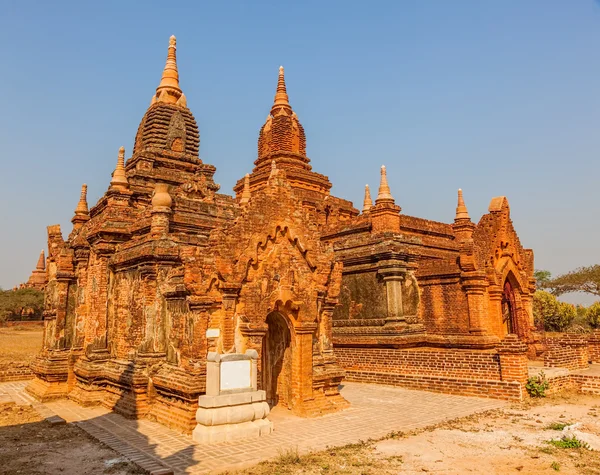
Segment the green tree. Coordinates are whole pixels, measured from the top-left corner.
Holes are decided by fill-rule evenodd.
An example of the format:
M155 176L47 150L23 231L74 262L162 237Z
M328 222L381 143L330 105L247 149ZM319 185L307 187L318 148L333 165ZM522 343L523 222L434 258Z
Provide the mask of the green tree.
M536 281L536 285L538 289L542 289L546 288L548 283L551 279L551 275L550 271L537 269L534 272L534 277Z
M570 272L550 280L547 284L547 288L549 288L554 295L560 295L571 292L583 292L595 295L600 297L600 264L587 267L581 267Z
M539 290L534 293L533 306L534 320L537 326L542 326L548 331L563 331L571 324L577 315L577 311L574 305L558 301L556 296L541 290Z
M24 313L30 313L34 315L40 316L43 309L44 301L44 294L36 289L28 288L23 289L9 290L0 290L0 321L10 319L21 319Z
M587 308L586 318L587 322L592 328L596 329L600 328L600 302L595 302Z

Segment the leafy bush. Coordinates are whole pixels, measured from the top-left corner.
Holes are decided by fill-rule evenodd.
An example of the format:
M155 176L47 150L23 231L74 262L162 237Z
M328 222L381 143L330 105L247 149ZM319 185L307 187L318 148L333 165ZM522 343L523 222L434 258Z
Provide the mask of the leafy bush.
M563 331L571 324L577 315L577 311L574 305L558 301L555 296L547 292L539 290L535 292L533 302L533 310L536 326L541 326L548 331Z
M589 449L589 445L587 443L580 440L574 435L569 436L565 435L560 439L552 440L546 442L559 448L568 449L577 449L581 448L585 449Z
M528 378L526 385L526 389L529 395L534 398L540 398L546 396L545 392L549 387L549 383L547 380L544 372L540 371L539 375Z
M592 328L596 329L600 328L600 302L596 302L589 307L588 308L586 314L586 318L587 322Z
M550 424L547 427L547 429L561 431L571 423L555 422Z

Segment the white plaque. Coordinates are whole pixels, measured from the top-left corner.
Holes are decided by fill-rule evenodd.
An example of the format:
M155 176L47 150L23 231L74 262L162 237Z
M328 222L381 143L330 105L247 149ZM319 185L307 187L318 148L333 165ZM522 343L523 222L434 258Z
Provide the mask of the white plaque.
M206 337L209 338L215 338L219 337L220 333L220 329L216 328L208 328L206 332Z
M247 359L243 360L223 361L221 363L220 391L228 390L251 388L251 360Z

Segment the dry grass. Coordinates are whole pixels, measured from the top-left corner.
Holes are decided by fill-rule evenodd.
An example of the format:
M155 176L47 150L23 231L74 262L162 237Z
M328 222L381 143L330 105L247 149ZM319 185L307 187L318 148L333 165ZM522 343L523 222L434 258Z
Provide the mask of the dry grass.
M402 466L402 458L396 456L384 457L374 451L374 442L369 442L348 445L302 455L298 453L297 449L289 449L283 452L276 458L270 461L263 462L254 467L234 473L248 475L277 475L300 474L306 475L329 474L371 475L382 474L397 474Z
M39 327L30 328L26 327L9 327L7 328L0 328L0 368L10 366L15 364L29 364L41 349L43 329Z

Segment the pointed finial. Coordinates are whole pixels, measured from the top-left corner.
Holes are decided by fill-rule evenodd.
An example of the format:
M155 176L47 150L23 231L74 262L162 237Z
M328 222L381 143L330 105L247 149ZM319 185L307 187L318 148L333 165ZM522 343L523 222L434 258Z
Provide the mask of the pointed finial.
M250 175L246 174L244 178L244 185L243 190L241 196L240 204L245 204L249 202L251 197L250 186Z
M129 184L126 175L125 171L124 162L125 149L122 145L119 150L117 165L113 173L111 182L110 183L110 188L115 189L129 189Z
M394 200L391 194L387 179L387 174L385 165L381 165L381 173L380 184L378 192L378 195L376 199L376 204L383 202L393 202Z
M363 213L367 212L371 209L372 205L372 201L369 186L367 183L365 186L365 190L363 208Z
M181 97L184 97L179 85L179 79L176 56L176 40L175 36L171 36L169 42L168 53L160 84L157 89L153 102L157 101L171 103L178 103Z
M36 267L37 270L45 270L45 254L43 248L40 253L40 254Z
M470 219L467 208L464 201L462 189L458 189L458 204L456 209L456 213L455 220L462 219Z
M83 184L81 188L80 200L79 201L77 206L75 210L75 215L87 215L89 214L87 201L87 185Z
M272 107L271 114L274 115L275 110L283 107L283 108L291 110L291 107L289 103L289 99L287 94L284 74L284 70L283 66L280 66L279 71L278 82L273 106Z

